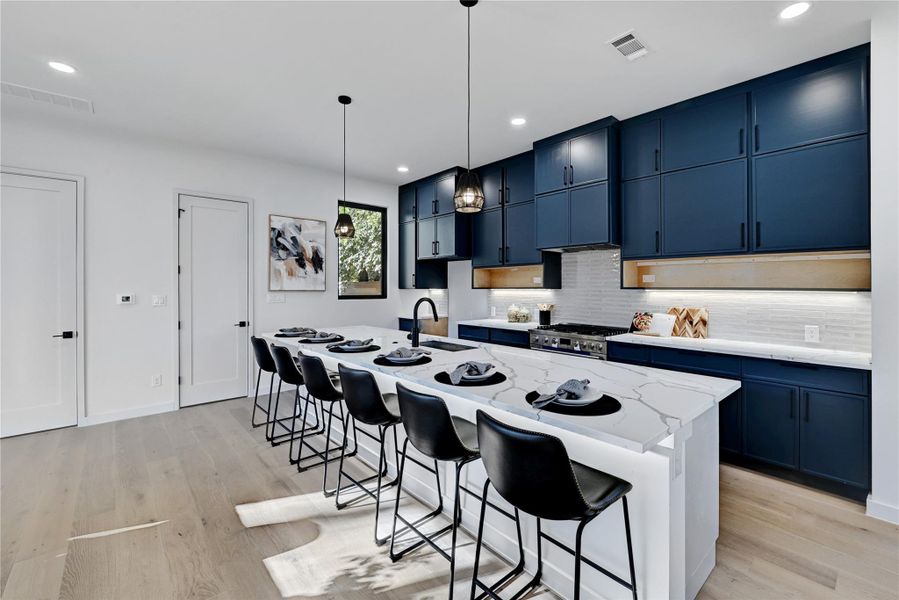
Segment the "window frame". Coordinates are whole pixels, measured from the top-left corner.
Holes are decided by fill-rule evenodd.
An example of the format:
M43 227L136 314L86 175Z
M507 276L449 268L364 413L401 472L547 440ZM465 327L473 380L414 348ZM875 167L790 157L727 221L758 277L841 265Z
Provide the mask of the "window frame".
M343 207L361 210L366 210L380 213L381 217L381 290L379 294L356 295L345 295L341 293L340 268L340 261L341 257L340 246L340 238L337 239L337 270L338 300L387 299L387 293L388 261L388 236L387 232L388 220L387 216L388 211L387 207L354 202L339 201L338 206L338 210Z

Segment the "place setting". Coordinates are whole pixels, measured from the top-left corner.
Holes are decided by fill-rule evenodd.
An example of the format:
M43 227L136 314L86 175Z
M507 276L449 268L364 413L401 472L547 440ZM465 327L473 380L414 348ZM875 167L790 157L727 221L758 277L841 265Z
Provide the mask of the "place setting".
M341 337L341 341L328 345L327 348L330 352L339 353L363 353L375 351L382 349L379 345L373 344L373 338L369 338L364 340L345 340Z
M312 328L304 327L292 327L288 328L280 328L274 337L292 338L295 339L300 343L306 343L308 344L338 342L344 339L340 334L321 331Z
M433 378L437 381L444 384L463 387L476 386L489 386L498 384L503 382L507 379L504 374L496 370L492 364L483 362L473 361L468 361L458 365L452 372L442 371L436 374Z
M533 408L560 414L580 416L602 416L612 414L621 409L621 403L616 399L595 388L590 388L590 379L569 379L553 390L548 385L545 391L535 390L526 394L525 399Z
M399 347L388 353L380 354L373 361L376 365L397 367L416 366L426 364L431 362L430 351L419 348Z

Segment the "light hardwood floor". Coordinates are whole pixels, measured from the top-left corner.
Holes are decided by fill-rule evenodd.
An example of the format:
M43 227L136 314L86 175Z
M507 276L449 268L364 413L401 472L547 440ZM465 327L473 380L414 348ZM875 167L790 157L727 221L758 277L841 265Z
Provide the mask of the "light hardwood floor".
M1 441L0 590L4 599L60 598L75 599L205 598L218 600L281 597L261 560L311 542L319 532L305 520L247 529L240 523L234 508L237 504L314 492L322 485L320 468L300 475L286 463L286 447L271 448L264 442L262 430L249 428L249 400L235 400L93 427L59 430ZM718 544L718 564L699 596L702 600L853 599L899 599L899 527L865 517L861 505L725 465L721 470L721 533ZM439 589L446 576L441 572L417 587L341 594L332 598L407 598L418 590ZM158 525L87 540L69 538L152 522ZM369 528L358 535L369 544Z

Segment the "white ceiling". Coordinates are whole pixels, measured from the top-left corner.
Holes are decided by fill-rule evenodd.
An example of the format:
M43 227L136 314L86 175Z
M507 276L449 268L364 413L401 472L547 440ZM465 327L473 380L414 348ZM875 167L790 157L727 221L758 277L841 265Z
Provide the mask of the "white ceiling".
M340 107L335 97L343 92L354 97L348 112L348 171L398 184L465 161L465 11L456 1L362 2L4 2L0 3L2 25L1 80L93 100L96 114L89 116L4 95L3 111L86 121L99 128L112 128L334 169L340 166ZM610 114L621 119L867 41L873 2L815 2L809 12L793 21L781 22L777 14L789 2L521 2L483 1L472 10L472 162L474 166L531 148L531 141ZM650 55L630 63L604 42L632 28L650 49ZM72 77L47 68L49 58L69 62L80 70ZM515 129L508 122L512 115L526 116L527 126ZM403 176L394 169L403 162L412 170Z

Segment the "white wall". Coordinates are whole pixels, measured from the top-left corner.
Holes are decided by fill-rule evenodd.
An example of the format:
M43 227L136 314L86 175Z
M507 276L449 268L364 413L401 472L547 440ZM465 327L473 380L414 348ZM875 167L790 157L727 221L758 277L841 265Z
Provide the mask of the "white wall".
M703 306L709 309L709 337L764 342L776 340L780 343L866 352L871 351L871 294L848 292L788 292L725 290L620 290L620 250L589 251L564 254L562 258L562 289L549 291L494 290L490 293L489 304L496 307L497 315L504 316L508 305L514 303L527 306L536 320L536 302L550 302L556 305L553 315L553 322L568 321L626 327L635 311L664 311L673 306ZM820 329L820 343L807 345L804 341L804 325L817 325Z
M872 276L873 315L873 361L872 441L873 479L872 492L868 501L868 514L899 523L899 320L895 317L899 306L899 192L899 93L899 3L881 3L871 23L871 142Z
M350 179L347 186L348 200L388 207L389 241L388 298L384 300L336 300L336 239L329 238L327 250L327 292L287 292L284 304L267 304L267 226L269 212L327 220L329 229L334 225L337 199L341 192L340 174L279 162L118 134L91 131L90 123L69 123L49 114L44 122L20 120L5 110L2 121L2 165L85 176L85 274L86 414L80 415L80 424L98 422L172 409L178 388L172 380L176 357L174 329L177 311L174 303L175 228L173 191L183 189L253 198L254 312L251 325L255 333L290 325L367 324L396 327L396 318L405 304L397 288L396 186ZM137 296L136 306L116 306L114 295L127 291ZM153 309L148 300L156 293L168 296L167 306ZM163 374L162 387L149 386L152 374Z

